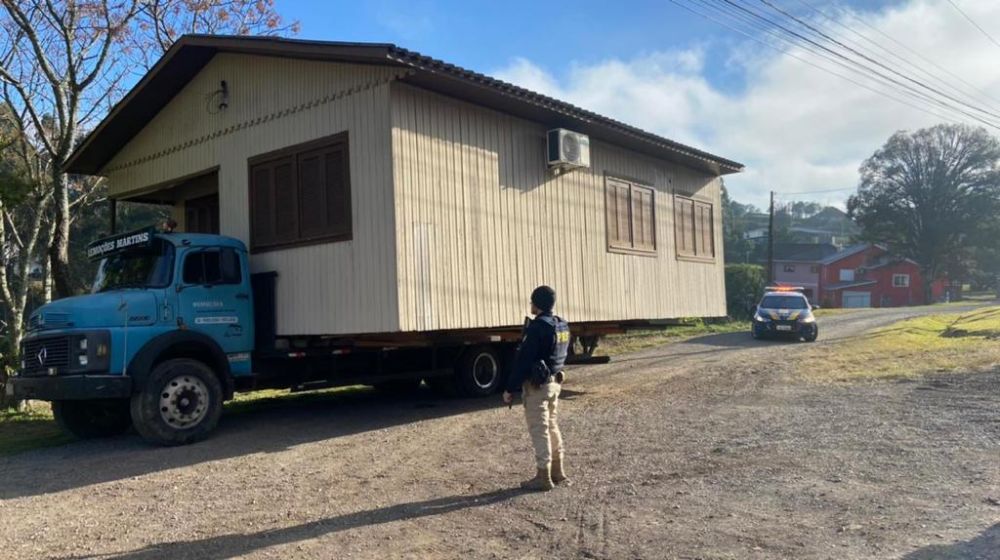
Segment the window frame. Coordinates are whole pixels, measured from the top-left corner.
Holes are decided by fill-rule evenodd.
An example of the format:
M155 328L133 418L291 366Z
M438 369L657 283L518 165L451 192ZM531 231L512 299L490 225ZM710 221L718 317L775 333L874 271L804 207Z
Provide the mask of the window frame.
M198 247L185 252L180 267L180 284L187 286L226 286L239 285L243 283L243 276L242 263L240 259L239 251L231 247ZM220 281L214 282L191 282L186 277L187 265L190 259L194 257L202 258L203 263L206 254L212 253L218 255L219 263ZM223 253L230 253L235 259L236 266L235 270L237 276L226 281Z
M249 250L251 254L319 244L340 242L353 240L354 222L352 202L353 198L351 176L349 131L343 131L336 134L297 144L250 157L247 161L247 175L249 238ZM300 204L302 187L299 181L299 157L308 155L318 151L335 147L343 151L344 179L344 204L347 208L346 217L346 232L305 237L302 234L302 213ZM263 164L280 162L288 159L291 163L291 180L295 187L295 226L296 234L293 238L273 241L262 244L256 237L255 227L254 170Z
M911 279L910 274L902 273L894 273L892 277L892 288L907 288L911 287ZM905 279L905 284L898 284L896 280L900 278Z
M604 206L606 242L607 252L613 253L652 257L656 257L658 253L657 208L657 193L655 188L642 182L611 175L605 175ZM628 217L629 245L616 243L612 237L612 227L609 214L609 204L610 189L614 183L628 188ZM637 191L650 194L651 228L652 243L651 247L635 247L635 233L636 221L634 217L634 195Z
M856 281L857 274L855 268L839 268L838 271L838 282L852 282ZM849 276L849 278L845 278L845 276Z
M717 263L719 244L719 240L716 234L716 203L706 199L674 192L673 197L673 215L674 221L673 225L675 244L676 260L705 263ZM694 252L682 251L680 234L684 232L677 220L679 200L691 203L692 213L691 232ZM709 228L711 235L711 251L710 255L699 254L697 232L698 208L708 206L711 221Z

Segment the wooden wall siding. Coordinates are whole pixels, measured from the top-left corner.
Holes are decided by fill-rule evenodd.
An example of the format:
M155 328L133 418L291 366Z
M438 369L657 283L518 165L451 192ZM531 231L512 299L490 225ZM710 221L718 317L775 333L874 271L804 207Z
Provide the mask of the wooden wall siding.
M248 157L345 131L349 131L354 240L258 253L252 259L253 271L279 270L277 330L281 334L340 334L395 331L399 328L396 289L389 106L389 84L400 71L386 68L225 54L215 57L197 77L104 168L112 193L120 197L168 185L173 180L218 166L221 233L249 242ZM230 107L224 112L211 115L206 110L206 97L225 79L230 89Z
M528 311L529 292L540 283L552 284L559 294L558 311L571 321L669 318L725 315L723 256L719 250L714 263L678 261L675 253L673 192L714 203L716 240L722 240L719 179L596 141L591 144L592 168L554 177L547 172L545 162L545 127L400 83L391 85L393 164L395 188L400 327L404 330L446 329L519 324ZM654 188L657 252L654 257L607 252L605 175L621 177Z

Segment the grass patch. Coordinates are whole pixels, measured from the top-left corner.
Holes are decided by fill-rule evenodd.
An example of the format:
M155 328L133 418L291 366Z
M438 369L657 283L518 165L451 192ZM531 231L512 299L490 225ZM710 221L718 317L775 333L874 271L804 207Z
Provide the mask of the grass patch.
M303 404L330 401L347 394L352 394L375 391L372 387L361 385L356 385L312 391L293 393L286 389L269 389L235 394L234 399L225 403L224 410L226 414L240 414L288 406L289 403Z
M64 444L73 440L59 429L54 420L48 403L32 402L29 408L23 411L5 410L0 411L0 456L10 455L28 450Z
M812 311L816 317L823 317L841 315L858 311L858 309L844 308L823 308Z
M750 325L748 321L732 321L708 322L701 320L691 320L681 324L660 329L646 329L631 331L623 334L609 335L603 339L598 349L598 354L617 355L631 352L706 335L739 332L749 332Z
M1000 363L1000 306L992 306L961 314L938 314L908 319L874 331L866 336L828 347L821 347L811 350L804 363L814 364L803 374L809 378L826 380L840 379L888 377L910 377L924 374L974 370L991 367Z

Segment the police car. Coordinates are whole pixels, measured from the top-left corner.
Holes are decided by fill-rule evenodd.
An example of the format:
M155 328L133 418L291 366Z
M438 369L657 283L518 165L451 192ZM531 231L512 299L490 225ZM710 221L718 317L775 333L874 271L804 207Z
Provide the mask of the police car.
M781 337L800 339L809 342L815 341L818 335L818 328L812 306L800 288L782 287L768 287L756 308L751 326L751 334L754 339Z

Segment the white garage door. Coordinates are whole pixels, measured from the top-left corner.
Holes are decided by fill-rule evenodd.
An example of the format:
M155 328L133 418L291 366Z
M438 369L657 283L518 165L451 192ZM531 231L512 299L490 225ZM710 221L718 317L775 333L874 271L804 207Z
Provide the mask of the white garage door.
M871 294L868 292L857 292L845 291L843 294L843 307L848 308L864 308L871 307Z

